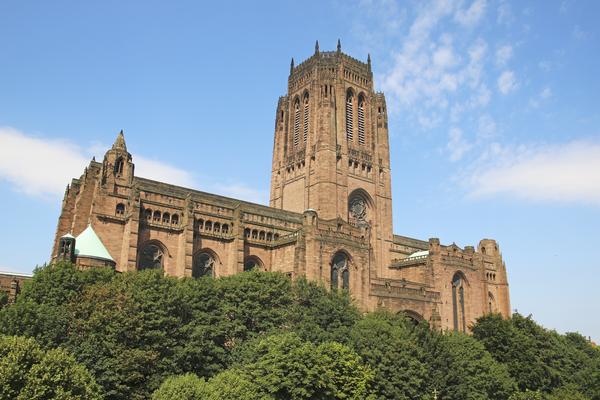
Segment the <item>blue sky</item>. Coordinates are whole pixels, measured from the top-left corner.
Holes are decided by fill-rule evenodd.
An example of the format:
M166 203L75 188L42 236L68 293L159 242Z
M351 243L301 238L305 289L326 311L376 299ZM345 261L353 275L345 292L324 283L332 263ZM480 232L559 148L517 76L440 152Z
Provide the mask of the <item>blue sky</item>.
M600 342L600 77L600 31L596 22L600 7L596 1L506 1L494 0L416 1L196 2L172 1L37 2L8 0L0 3L0 196L4 212L0 230L0 270L27 271L48 259L64 189L71 177L79 176L92 155L100 158L122 128L140 175L262 203L267 203L275 109L278 96L285 94L291 56L298 62L311 55L317 38L323 50L333 50L339 37L345 52L364 61L371 54L377 89L386 92L390 120L395 233L425 239L438 236L445 244L474 245L483 237L497 238L508 268L513 308L558 331L578 331Z

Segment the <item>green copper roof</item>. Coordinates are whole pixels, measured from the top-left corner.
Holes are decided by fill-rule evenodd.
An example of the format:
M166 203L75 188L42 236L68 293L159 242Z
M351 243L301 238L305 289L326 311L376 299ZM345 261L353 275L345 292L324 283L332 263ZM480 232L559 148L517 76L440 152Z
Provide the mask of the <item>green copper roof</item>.
M423 251L418 251L408 256L408 258L413 258L424 257L429 255L429 251L427 250L421 250Z
M114 261L113 259L104 245L91 226L89 225L76 239L75 246L75 255L79 257L89 257Z

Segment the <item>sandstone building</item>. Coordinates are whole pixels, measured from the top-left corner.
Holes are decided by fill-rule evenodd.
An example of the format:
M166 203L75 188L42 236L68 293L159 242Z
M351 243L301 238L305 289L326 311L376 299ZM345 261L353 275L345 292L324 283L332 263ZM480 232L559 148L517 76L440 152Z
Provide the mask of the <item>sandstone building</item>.
M314 55L299 65L291 64L287 94L278 100L276 112L269 207L142 178L134 174L134 163L121 132L101 163L93 159L80 178L72 180L65 193L52 253L53 259L68 258L82 267L109 266L119 271L160 267L168 275L193 277L230 275L256 268L267 271L279 271L292 277L303 276L332 288L347 289L363 311L380 307L428 321L436 328L466 331L475 318L492 311L508 316L510 311L506 269L496 241L488 239L481 240L477 248L442 245L438 239L421 240L393 234L392 197L387 111L384 93L375 92L370 58L364 63L343 53L339 43L336 51L323 52L316 46Z

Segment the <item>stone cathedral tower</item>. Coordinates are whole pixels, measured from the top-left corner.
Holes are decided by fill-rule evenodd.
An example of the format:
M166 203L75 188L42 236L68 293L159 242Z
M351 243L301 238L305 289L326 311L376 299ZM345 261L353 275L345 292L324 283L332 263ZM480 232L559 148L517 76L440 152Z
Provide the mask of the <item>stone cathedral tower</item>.
M323 219L339 219L364 229L366 235L370 237L377 265L382 266L390 263L389 251L393 235L389 147L387 114L384 94L375 92L370 57L365 63L344 54L338 40L337 51L321 52L317 41L314 55L299 65L291 64L287 95L279 99L276 115L270 199L270 206L297 212L312 209ZM385 269L378 268L378 276L385 276Z
M169 275L183 277L218 277L254 270L280 272L294 279L301 276L335 290L348 290L358 307L366 311L382 308L403 313L416 320L428 320L433 327L466 331L476 318L488 312L511 314L506 270L498 244L490 239L481 240L477 246L442 245L437 237L424 240L393 234L389 144L386 102L383 94L375 92L370 57L364 62L343 54L338 40L337 51L321 52L317 44L313 55L297 66L291 64L287 92L277 103L269 207L135 176L134 162L121 131L101 163L93 159L80 177L72 180L65 193L52 254L53 260L70 259L81 268L104 266L122 272L143 269L159 269Z

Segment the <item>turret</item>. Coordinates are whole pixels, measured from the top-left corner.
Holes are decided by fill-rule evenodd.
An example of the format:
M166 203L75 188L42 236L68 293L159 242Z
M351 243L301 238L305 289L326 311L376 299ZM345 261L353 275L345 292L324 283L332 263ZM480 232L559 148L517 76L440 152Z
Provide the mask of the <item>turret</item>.
M64 235L59 239L59 245L58 249L57 260L62 261L75 262L75 249L76 241L75 237L68 233Z
M132 182L134 174L134 165L132 162L132 156L127 150L126 143L122 129L117 136L114 143L105 155L102 170L102 182L103 186L112 184L121 185L128 185Z

